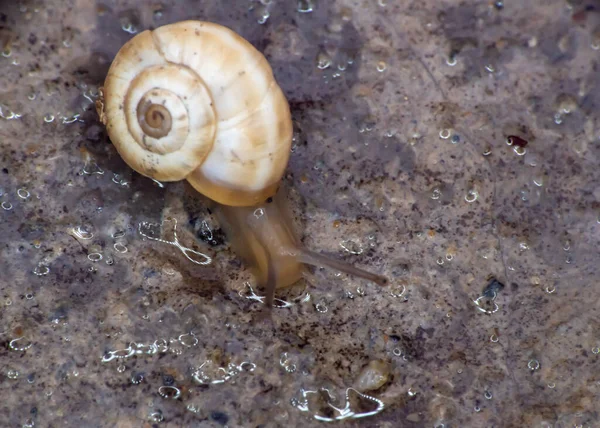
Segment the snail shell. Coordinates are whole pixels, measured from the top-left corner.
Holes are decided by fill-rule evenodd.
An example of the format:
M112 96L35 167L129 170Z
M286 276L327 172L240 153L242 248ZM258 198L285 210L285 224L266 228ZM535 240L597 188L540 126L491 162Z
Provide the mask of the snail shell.
M260 203L274 195L288 162L292 137L292 123L288 102L276 81L265 57L247 41L231 30L218 24L198 21L184 21L139 33L121 48L110 67L101 95L98 110L110 138L120 155L130 167L143 175L159 181L177 181L185 179L199 192L219 203L232 206L248 206Z

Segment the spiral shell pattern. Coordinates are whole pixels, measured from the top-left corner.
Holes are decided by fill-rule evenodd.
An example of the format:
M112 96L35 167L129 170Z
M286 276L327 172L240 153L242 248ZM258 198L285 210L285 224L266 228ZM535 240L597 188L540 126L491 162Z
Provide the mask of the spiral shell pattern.
M162 181L178 181L186 178L194 188L210 198L225 205L246 206L260 203L274 194L288 162L292 137L292 125L288 102L276 81L265 57L248 42L230 29L216 24L198 21L183 21L138 34L121 48L110 67L103 89L103 120L110 138L121 156L129 166L141 174Z

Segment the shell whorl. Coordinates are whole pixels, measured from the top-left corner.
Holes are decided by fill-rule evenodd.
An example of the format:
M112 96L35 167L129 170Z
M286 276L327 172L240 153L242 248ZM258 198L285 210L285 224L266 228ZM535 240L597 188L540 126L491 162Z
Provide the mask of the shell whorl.
M288 102L276 81L265 57L248 42L228 28L212 23L197 21L183 21L138 34L121 48L110 67L103 90L103 114L109 137L126 163L140 174L162 181L175 181L186 179L201 193L225 205L254 205L273 195L287 165L292 137L292 125Z

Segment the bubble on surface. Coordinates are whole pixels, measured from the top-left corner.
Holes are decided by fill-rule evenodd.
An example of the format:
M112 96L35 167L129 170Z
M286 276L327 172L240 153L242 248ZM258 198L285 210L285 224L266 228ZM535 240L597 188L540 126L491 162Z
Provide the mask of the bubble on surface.
M13 207L13 206L10 202L6 201L3 201L0 205L4 210L8 211L12 209Z

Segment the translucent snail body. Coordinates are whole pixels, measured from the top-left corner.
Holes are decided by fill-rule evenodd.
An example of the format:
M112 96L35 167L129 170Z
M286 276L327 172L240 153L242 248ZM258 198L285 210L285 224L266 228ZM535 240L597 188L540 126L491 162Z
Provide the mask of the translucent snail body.
M254 273L258 282L267 289L267 301L270 307L275 289L290 286L302 278L305 271L304 264L328 266L382 284L386 279L302 248L285 213L284 200L276 195L289 158L292 138L292 123L288 102L276 81L265 57L248 42L228 28L212 23L196 21L183 21L138 34L123 46L112 63L97 103L97 110L110 138L120 155L131 168L143 175L161 181L187 180L197 191L215 203L213 207L237 253Z

